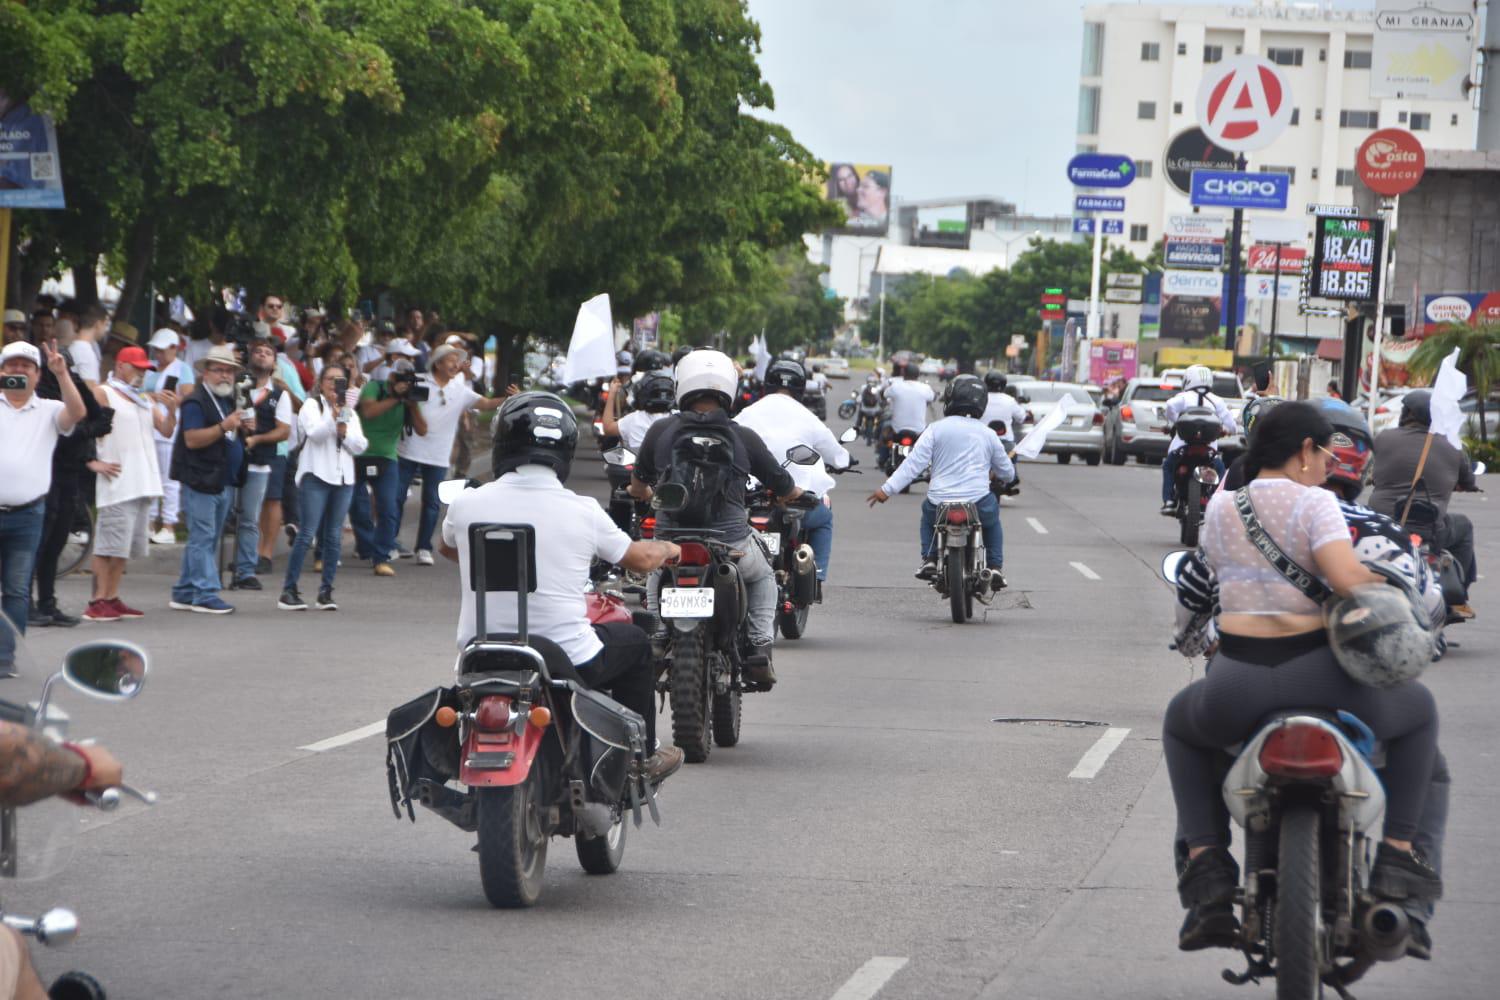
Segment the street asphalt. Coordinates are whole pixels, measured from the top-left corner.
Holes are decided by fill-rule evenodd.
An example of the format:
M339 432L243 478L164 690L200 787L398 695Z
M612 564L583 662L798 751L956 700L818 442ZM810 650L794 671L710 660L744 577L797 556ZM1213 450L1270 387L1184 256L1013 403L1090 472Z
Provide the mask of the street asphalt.
M0 886L7 912L73 907L84 931L66 950L33 949L45 974L80 967L101 979L113 998L430 997L856 1000L910 998L1222 998L1272 996L1273 985L1232 987L1219 978L1235 955L1176 951L1179 911L1170 854L1173 815L1160 744L1161 713L1173 692L1203 669L1170 651L1171 594L1156 574L1161 556L1176 546L1176 523L1158 516L1156 468L1061 465L1049 460L1022 465L1023 494L1002 507L1010 588L980 620L957 627L936 594L915 580L919 488L873 511L861 502L879 476L846 476L838 483L833 573L803 641L778 643L775 692L747 696L742 743L674 776L662 791L662 826L630 830L623 869L611 877L584 875L567 840L553 840L542 902L530 911L493 911L482 895L471 837L419 808L416 824L391 816L384 766L383 720L391 708L451 679L460 582L451 564L400 563L396 579L377 578L346 555L335 613L277 611L275 574L260 594L225 594L239 609L227 618L172 612L166 606L180 548L132 564L122 595L147 618L112 626L33 630L28 640L38 661L50 665L73 643L109 635L138 641L152 653L152 676L138 701L111 706L63 693L75 738L94 736L124 759L128 781L160 792L159 805L88 815L72 866L53 880ZM1485 580L1473 593L1480 618L1449 633L1462 645L1429 672L1455 780L1444 901L1433 925L1435 961L1383 964L1355 988L1361 1000L1493 998L1500 961L1492 922L1500 912L1500 862L1491 852L1500 798L1489 779L1500 611ZM1481 569L1500 567L1495 504L1481 494L1453 500L1476 523ZM603 497L603 466L585 442L569 485ZM38 669L0 689L5 698L34 697L43 679ZM59 585L65 606L82 608L89 578L75 575ZM874 466L871 450L854 446L865 470Z

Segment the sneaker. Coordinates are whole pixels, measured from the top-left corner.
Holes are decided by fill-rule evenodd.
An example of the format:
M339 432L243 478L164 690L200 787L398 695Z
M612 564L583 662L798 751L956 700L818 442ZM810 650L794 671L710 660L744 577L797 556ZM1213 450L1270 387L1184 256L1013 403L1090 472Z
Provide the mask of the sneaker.
M272 560L267 557L260 557L257 562L256 569L256 574L258 575L271 573L273 570Z
M94 600L89 603L82 616L84 620L92 622L117 622L123 617L110 601L100 600Z
M1160 509L1160 515L1171 517L1176 515L1176 506L1174 502L1163 503Z
M199 613L219 615L234 613L235 608L217 596L213 596L194 603L191 607L192 611Z
M685 757L683 750L673 746L659 748L646 762L646 778L653 785L658 784L682 767Z
M1008 584L1000 567L994 567L988 569L990 588L994 591L998 591L1006 588Z
M425 549L421 549L416 551L415 555L417 564L426 566L430 566L434 565L433 553L429 550Z
M936 560L924 560L919 570L915 575L916 579L929 582L935 579L937 575L938 567Z
M754 686L754 690L770 690L775 684L777 679L772 664L772 642L754 643L752 654L745 660L744 679Z
M374 575L384 577L392 577L396 576L396 572L389 562L379 562L374 567Z
M1213 847L1186 863L1179 876L1178 889L1180 901L1189 912L1179 932L1179 950L1192 951L1215 947L1236 948L1240 927L1233 911L1233 900L1239 877L1238 865L1226 847Z
M393 552L392 558L408 559L413 558L413 552L398 544L396 548Z
M1370 892L1385 900L1401 901L1409 898L1427 902L1436 901L1442 897L1443 888L1441 879L1419 850L1402 851L1382 841L1378 847L1370 875Z
M164 526L148 536L150 543L161 545L172 545L177 543L176 534L174 528L168 526Z
M69 628L77 626L81 622L81 618L64 613L64 612L54 603L39 606L32 611L40 611L47 619L39 624L43 627L60 627Z
M52 624L52 615L37 605L33 605L28 609L27 623L28 627L45 627Z
M144 613L125 604L118 597L110 600L110 602L121 618L130 619L139 619L145 617Z
M229 587L230 590L241 590L260 591L264 589L260 581L255 576L248 576L234 580Z
M295 611L307 610L307 605L294 586L283 590L277 602L277 607L282 610Z
M169 601L169 608L173 610L186 611L193 611L195 606L191 603L177 600L175 598Z
M335 611L339 608L334 600L331 588L320 588L314 605L315 609L322 611Z

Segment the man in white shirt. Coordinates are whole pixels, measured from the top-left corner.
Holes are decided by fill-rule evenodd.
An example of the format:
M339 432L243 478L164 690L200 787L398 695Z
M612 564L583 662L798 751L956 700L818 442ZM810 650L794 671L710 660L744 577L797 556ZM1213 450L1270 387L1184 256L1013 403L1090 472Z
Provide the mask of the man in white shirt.
M84 308L78 322L76 334L68 350L74 369L92 390L101 382L102 351L100 343L106 335L109 319L108 314L101 306L94 304Z
M417 474L422 476L421 509L415 548L417 563L432 566L432 537L437 524L440 505L437 493L438 486L447 477L453 444L464 414L470 410L493 411L504 403L504 397L486 398L476 393L460 375L466 360L465 352L445 344L432 353L429 373L419 384L428 387L429 398L417 405L427 428L427 434L402 436L397 445L400 474L399 496L404 498Z
M45 343L40 351L29 343L11 342L0 349L0 446L0 607L18 630L24 633L29 618L31 579L44 524L46 499L51 483L53 449L59 436L68 435L87 412L62 356ZM44 352L47 366L58 380L62 401L41 399L34 396ZM0 676L14 676L14 651L0 647Z
M1174 428L1174 434L1162 464L1162 507L1160 512L1165 516L1175 516L1176 508L1174 497L1174 471L1178 461L1177 453L1185 444L1175 431L1175 425L1187 410L1194 407L1210 407L1219 419L1225 435L1234 435L1237 431L1236 421L1223 400L1211 392L1212 372L1206 366L1194 365L1186 369L1183 378L1183 390L1167 402L1163 409L1163 415L1168 427ZM1214 465L1221 479L1226 471L1222 459L1218 457L1219 444L1217 440L1210 445L1215 454Z
M1008 451L1013 449L1015 443L1014 428L1025 420L1025 410L1016 399L1007 392L1008 379L1004 373L997 370L989 370L984 377L984 383L987 393L987 405L981 421L997 431L1006 442ZM996 428L997 423L1002 426Z
M928 408L935 398L935 393L932 388L919 380L919 369L914 361L898 367L896 373L899 377L892 380L886 387L884 395L890 408L889 424L883 429L880 446L877 450L880 463L884 468L889 458L890 442L896 434L908 431L919 435L928 425Z
M807 380L803 366L797 361L782 359L768 366L764 381L766 396L742 411L734 419L736 423L754 430L761 438L774 458L783 460L788 450L798 445L805 445L819 452L820 459L812 465L788 464L787 469L798 488L820 498L821 502L803 515L802 527L807 541L813 550L819 581L826 579L832 549L833 523L829 494L836 486L824 463L831 463L834 469L843 470L852 466L851 457L826 424L816 418L801 401Z

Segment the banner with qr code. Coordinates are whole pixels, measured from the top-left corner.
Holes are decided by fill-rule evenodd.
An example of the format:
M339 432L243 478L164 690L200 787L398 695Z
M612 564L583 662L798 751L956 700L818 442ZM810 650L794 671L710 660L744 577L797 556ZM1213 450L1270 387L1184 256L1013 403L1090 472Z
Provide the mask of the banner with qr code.
M63 209L65 205L55 128L50 117L34 112L26 105L11 105L5 94L0 91L0 208L41 209Z

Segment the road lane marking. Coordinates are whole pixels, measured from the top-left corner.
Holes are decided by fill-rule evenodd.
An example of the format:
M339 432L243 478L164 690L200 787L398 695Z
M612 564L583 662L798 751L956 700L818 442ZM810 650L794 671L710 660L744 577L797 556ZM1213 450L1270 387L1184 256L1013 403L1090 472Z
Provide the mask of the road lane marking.
M1130 728L1109 728L1083 756L1070 774L1068 778L1088 780L1093 779L1130 732Z
M1081 562L1074 561L1069 564L1087 579L1096 581L1102 579L1099 575L1090 568Z
M359 741L384 731L386 727L386 721L380 721L307 745L298 747L299 750L314 752L323 752Z
M839 989L830 1000L869 1000L876 995L893 976L908 963L909 959L904 957L876 957L872 958L857 970Z
M1049 533L1046 527L1037 519L1033 517L1027 517L1027 522L1037 534L1045 535Z

